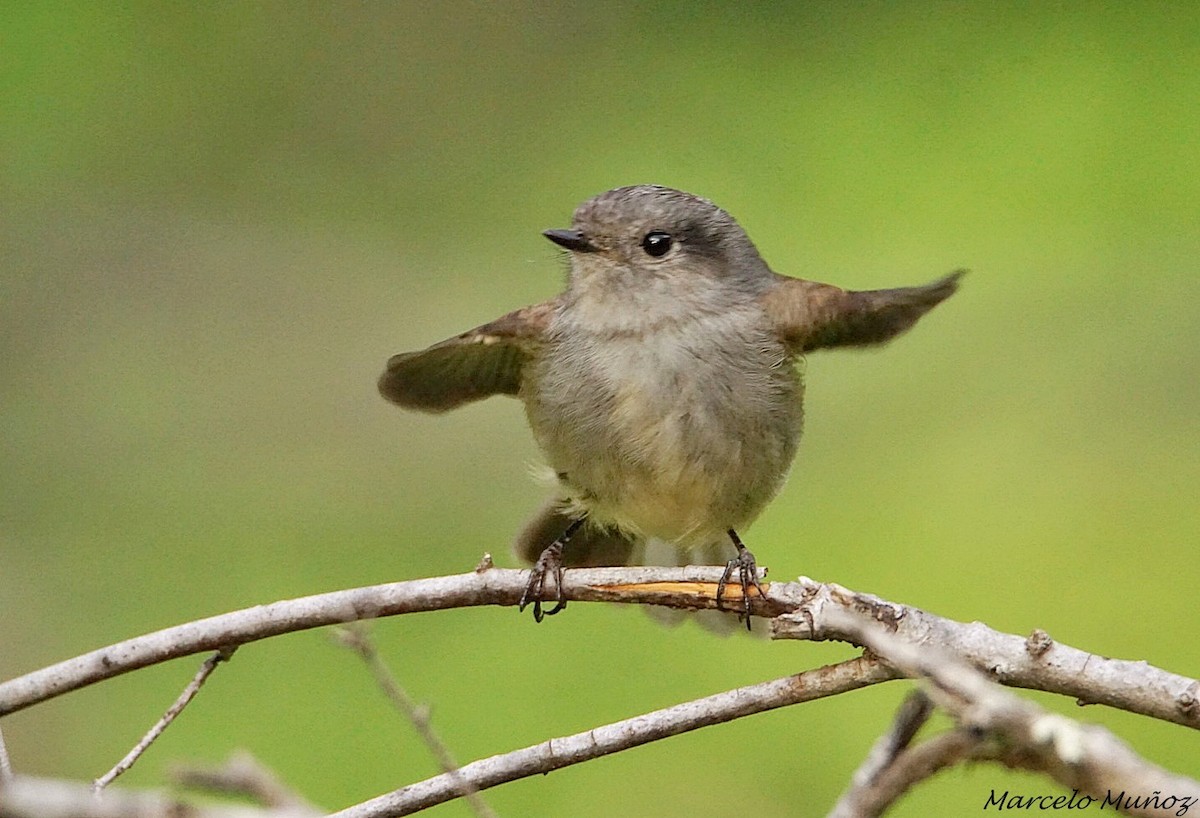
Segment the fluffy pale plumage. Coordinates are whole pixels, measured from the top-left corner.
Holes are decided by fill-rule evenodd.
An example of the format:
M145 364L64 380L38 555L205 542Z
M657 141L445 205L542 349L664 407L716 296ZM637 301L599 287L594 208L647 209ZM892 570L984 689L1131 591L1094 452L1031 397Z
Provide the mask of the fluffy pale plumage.
M515 394L524 403L529 423L558 480L559 494L518 536L518 550L531 560L555 539L571 518L586 514L589 522L564 551L565 564L618 564L634 559L647 539L708 551L731 531L750 524L780 489L795 454L802 426L802 381L792 362L807 351L828 347L879 344L897 336L956 290L959 272L924 287L858 292L773 274L734 219L707 200L664 187L645 185L612 190L579 206L570 231L548 231L547 236L570 249L571 270L566 292L421 351L393 356L378 386L385 397L406 408L438 412L493 394ZM669 236L670 250L653 256L645 246L651 232Z

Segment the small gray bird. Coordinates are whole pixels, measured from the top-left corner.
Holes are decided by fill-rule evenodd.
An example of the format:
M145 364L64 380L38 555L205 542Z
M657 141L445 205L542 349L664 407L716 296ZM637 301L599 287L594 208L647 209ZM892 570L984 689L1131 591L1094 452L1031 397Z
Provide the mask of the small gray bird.
M881 344L898 335L956 291L962 270L922 287L855 292L773 273L734 218L704 198L661 186L641 185L610 190L585 202L575 212L571 229L547 229L543 235L569 252L570 272L566 290L551 300L523 308L429 348L392 357L378 383L382 396L404 408L437 413L499 393L520 397L532 432L553 470L557 494L518 535L517 550L534 564L520 607L532 602L536 621L566 606L559 589L553 608L544 612L546 574L553 574L560 590L563 567L630 564L648 544L669 544L679 555L712 555L719 544L736 547L717 592L718 608L727 582L737 571L747 626L751 584L761 593L755 560L736 532L750 524L783 486L801 435L803 383L794 361L820 348Z

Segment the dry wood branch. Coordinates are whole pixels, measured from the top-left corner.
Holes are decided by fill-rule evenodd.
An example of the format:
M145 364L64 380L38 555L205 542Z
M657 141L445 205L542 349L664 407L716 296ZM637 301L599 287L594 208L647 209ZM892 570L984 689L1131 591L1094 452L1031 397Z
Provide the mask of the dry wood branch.
M13 777L13 772L10 759L9 758L2 731L0 731L0 787L6 781Z
M832 611L842 610L863 621L886 621L913 644L939 645L985 671L1002 684L1070 695L1082 702L1098 703L1200 729L1200 682L1139 662L1109 659L1053 642L1039 632L1028 638L1000 633L980 623L960 623L831 584L822 584L803 577L793 582L764 583L766 599L752 593L752 609L756 616L775 617L771 627L775 638L854 640L852 634L837 629L827 619ZM482 605L515 605L525 586L527 571L489 568L465 574L371 586L282 601L202 619L117 643L0 684L0 716L117 675L173 658L312 628L413 612ZM714 608L720 567L678 567L572 569L565 572L564 593L569 600L653 604L685 609ZM735 587L726 590L727 602L736 607L740 590Z
M308 629L401 614L483 605L516 605L528 577L527 571L494 569L477 572L349 589L256 606L171 627L101 648L0 684L0 717L82 687L170 659ZM571 601L608 601L675 605L679 607L715 607L715 591L722 569L711 567L677 568L617 568L568 570L564 592ZM739 589L726 592L726 599L737 602ZM762 603L757 605L773 614L783 611Z
M318 808L281 782L277 776L249 753L241 752L233 754L223 765L215 767L195 765L176 765L168 769L168 776L180 785L214 793L249 797L268 808L313 816L323 815L325 811Z
M918 647L880 624L841 610L830 611L829 624L889 663L906 676L925 681L926 690L935 704L949 712L964 729L977 735L991 737L1000 743L1004 762L1047 774L1064 786L1081 792L1101 803L1119 792L1123 800L1112 805L1125 814L1143 816L1175 815L1180 806L1200 804L1200 782L1171 773L1139 757L1106 729L1092 725L1084 725L1045 710L1001 688L978 670L944 650L928 645Z
M847 818L875 818L881 815L914 786L939 772L962 762L996 757L996 753L988 754L980 737L967 730L958 729L939 735L913 747L908 748L889 761L888 765L863 786L854 788L845 795L831 816L843 816Z
M928 720L932 712L932 702L922 691L918 690L909 694L902 703L888 731L873 745L867 757L852 777L848 788L831 811L830 818L857 818L864 814L863 802L869 800L869 793L879 779L894 763L898 755L908 747L919 730Z
M1194 727L1200 727L1199 682L1140 663L1106 659L1055 643L1041 631L1025 638L998 633L978 623L959 623L843 588L802 578L794 582L765 584L766 595L750 594L754 615L773 617L772 630L776 638L837 639L866 647L887 659L871 656L714 696L466 765L456 775L444 774L338 813L356 818L403 814L457 797L464 781L479 789L575 763L710 724L907 675L925 679L935 702L956 716L965 730L957 740L944 737L896 752L910 737L904 724L896 728L882 757L890 759L862 799L882 809L916 781L966 757L995 757L1007 764L1046 772L1060 782L1086 792L1123 785L1133 798L1149 798L1155 787L1164 799L1200 796L1196 783L1147 764L1105 731L1046 714L994 686L970 665L1001 683L1061 693ZM491 568L485 561L475 573L360 588L273 603L169 628L119 643L0 684L0 716L82 687L144 666L206 650L227 648L288 632L403 613L478 605L515 605L524 588L527 572ZM710 567L569 569L563 583L568 600L653 604L686 609L713 608L721 569ZM8 798L10 787L0 785L0 818L22 815ZM1132 814L1159 814L1157 800L1150 808L1141 800L1120 805ZM33 788L56 797L36 780L20 776L22 794ZM955 744L982 733L993 740L968 748ZM143 802L132 801L114 814L138 815ZM736 607L739 588L726 588L727 601ZM68 814L86 816L111 814L82 808Z
M111 769L93 783L94 790L98 792L102 790L120 775L129 770L149 747L166 729L193 699L208 678L219 664L230 659L236 647L220 649L206 660L177 699L132 749Z
M936 647L954 654L1004 685L1062 694L1075 698L1081 704L1100 704L1200 729L1200 682L1141 662L1106 658L1055 642L1040 630L1026 638L998 632L979 622L962 623L937 616L911 606L899 605L831 583L823 584L803 577L793 583L772 583L767 596L793 611L772 621L773 638L849 641L860 645L855 630L839 626L831 617L836 611L848 615L843 621L851 625L884 623L899 637L912 645Z
M291 808L269 809L237 804L195 804L161 792L136 792L113 787L98 795L85 783L17 775L0 789L0 818L182 818L313 818L313 812Z
M732 690L493 757L467 764L458 770L460 776L481 790L520 778L548 772L642 744L755 713L842 693L894 678L893 673L874 658L863 657L768 682ZM458 784L454 777L443 774L338 812L333 818L389 818L413 813L455 798Z

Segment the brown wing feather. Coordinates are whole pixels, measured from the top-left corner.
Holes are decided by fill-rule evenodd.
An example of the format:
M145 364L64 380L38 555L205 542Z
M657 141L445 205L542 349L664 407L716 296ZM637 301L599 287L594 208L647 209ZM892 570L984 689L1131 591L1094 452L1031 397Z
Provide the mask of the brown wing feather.
M379 391L389 401L404 408L436 413L496 394L516 395L519 390L523 365L542 342L547 327L559 302L555 299L517 310L488 323L419 351L398 354L391 358L378 382Z
M762 304L775 325L778 334L792 354L802 354L816 349L843 346L858 346L884 343L907 330L922 316L957 290L959 280L966 271L959 270L926 286L866 291L847 291L831 285L783 276L777 276L777 285L763 297Z

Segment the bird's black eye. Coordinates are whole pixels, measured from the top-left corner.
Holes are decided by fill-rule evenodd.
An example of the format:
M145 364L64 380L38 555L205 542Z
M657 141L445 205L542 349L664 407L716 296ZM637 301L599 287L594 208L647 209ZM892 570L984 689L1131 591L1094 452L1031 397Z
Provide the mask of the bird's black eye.
M651 231L645 235L641 242L641 246L647 254L653 257L660 257L664 255L671 249L673 242L672 237L667 233L660 231Z

